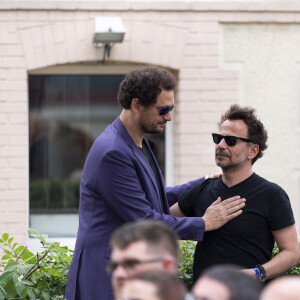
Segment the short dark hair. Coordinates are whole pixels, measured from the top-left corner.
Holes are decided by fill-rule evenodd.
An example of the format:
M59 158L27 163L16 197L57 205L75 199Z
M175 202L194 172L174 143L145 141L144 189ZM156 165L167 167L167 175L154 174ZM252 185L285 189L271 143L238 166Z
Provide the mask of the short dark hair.
M238 266L230 265L216 265L205 270L200 278L204 277L208 277L216 280L222 283L228 287L230 291L230 296L229 300L257 300L261 291L262 287L261 283L247 274L240 271L242 268Z
M133 222L127 223L123 225L114 232L111 238L110 242L112 247L117 247L121 249L125 249L132 243L139 241L144 241L147 243L149 252L167 253L173 256L178 263L179 257L179 250L178 241L179 237L170 227L160 221L156 220L144 219Z
M174 77L171 73L164 69L152 66L150 66L143 68L134 70L127 74L124 79L121 83L119 89L117 98L119 103L122 108L126 109L130 109L132 100L137 97L143 106L148 106L155 103L159 94L164 90L169 91L174 90L176 85L176 81Z
M248 106L246 107L242 107L236 104L230 106L229 110L222 115L220 120L219 127L225 120L242 120L248 127L248 136L247 138L253 141L259 145L259 151L257 155L251 160L253 165L257 159L262 157L264 153L263 152L268 148L267 144L268 134L263 124L256 115L256 110L253 108Z
M181 279L177 274L172 274L165 271L159 270L152 270L141 273L137 274L128 279L128 281L138 280L148 282L153 284L156 288L156 295L162 300L184 300L187 293L187 289L185 285Z

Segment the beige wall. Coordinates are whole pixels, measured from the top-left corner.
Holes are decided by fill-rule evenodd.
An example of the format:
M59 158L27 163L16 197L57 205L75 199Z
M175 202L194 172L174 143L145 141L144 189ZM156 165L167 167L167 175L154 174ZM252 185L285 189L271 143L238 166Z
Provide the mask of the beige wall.
M214 149L210 133L217 130L216 124L221 114L233 103L247 104L256 107L259 115L269 131L269 147L264 158L257 162L254 169L261 175L281 185L289 193L297 222L300 222L299 192L300 182L299 144L300 124L299 113L300 3L291 1L273 3L265 2L178 2L162 1L158 2L58 1L0 1L0 208L0 232L9 232L21 242L25 242L28 219L28 105L27 74L38 69L63 64L89 63L100 69L103 50L92 45L94 17L102 15L121 15L127 31L124 42L113 46L108 64L139 63L160 65L177 71L179 80L176 110L174 114L174 183L181 183L217 169L214 164Z

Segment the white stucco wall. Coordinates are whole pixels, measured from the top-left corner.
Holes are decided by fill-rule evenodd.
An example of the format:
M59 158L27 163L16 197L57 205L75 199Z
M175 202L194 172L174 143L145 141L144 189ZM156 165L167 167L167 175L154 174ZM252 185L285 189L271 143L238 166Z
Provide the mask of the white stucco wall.
M230 69L237 69L239 73L239 103L255 107L269 134L269 147L266 151L265 156L255 164L254 170L266 178L279 184L286 190L293 201L294 210L299 214L299 188L298 184L299 178L299 163L297 159L299 153L300 139L299 113L300 95L300 24L241 24L237 25L229 24L223 26L223 36L222 40L223 52L223 67Z
M95 15L117 15L122 17L127 32L123 43L114 45L106 66L122 64L153 64L169 68L178 74L179 80L173 126L174 183L181 183L212 171L217 171L214 162L214 146L211 140L211 132L215 131L221 114L234 102L254 106L269 132L269 146L264 157L255 164L255 171L270 180L279 183L290 195L297 223L300 223L299 192L300 181L299 144L299 45L300 3L292 1L260 2L246 1L231 2L223 1L218 2L186 1L133 2L129 1L0 1L0 205L0 232L8 232L25 243L28 224L28 105L27 73L61 64L88 64L100 69L103 49L95 48L92 42Z

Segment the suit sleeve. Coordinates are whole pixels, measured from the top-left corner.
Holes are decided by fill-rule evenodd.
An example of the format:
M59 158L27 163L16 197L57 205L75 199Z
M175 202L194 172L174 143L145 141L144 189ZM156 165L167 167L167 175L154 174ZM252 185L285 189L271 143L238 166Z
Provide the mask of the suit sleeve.
M179 201L181 194L185 193L193 187L199 183L200 183L204 181L204 177L202 177L202 178L187 182L187 183L180 185L178 185L174 187L170 187L166 188L166 192L169 205L170 206L171 206L177 202Z
M117 150L113 150L104 155L100 163L96 184L96 192L103 198L105 203L118 217L123 222L127 222L144 218L150 218L160 220L166 223L179 234L180 238L202 241L205 227L204 221L199 217L189 218L179 218L164 214L153 209L153 205L151 205L151 200L147 198L142 181L133 160L131 159L122 152Z

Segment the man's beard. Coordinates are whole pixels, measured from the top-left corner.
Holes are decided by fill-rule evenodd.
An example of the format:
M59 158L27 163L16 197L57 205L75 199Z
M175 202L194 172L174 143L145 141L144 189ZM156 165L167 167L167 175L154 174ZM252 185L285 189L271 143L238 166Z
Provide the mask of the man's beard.
M163 132L163 127L162 130L157 129L156 126L146 126L146 123L145 125L142 121L140 124L142 131L146 134L159 134ZM157 125L159 124L158 122Z
M224 151L220 150L217 150L215 154L215 161L217 166L221 167L223 171L233 170L237 169L244 164L246 160L246 156L244 154L243 156L241 155L239 156L237 161L232 161L232 155L229 154ZM218 155L221 155L226 157L230 159L226 160L223 161L217 158Z

